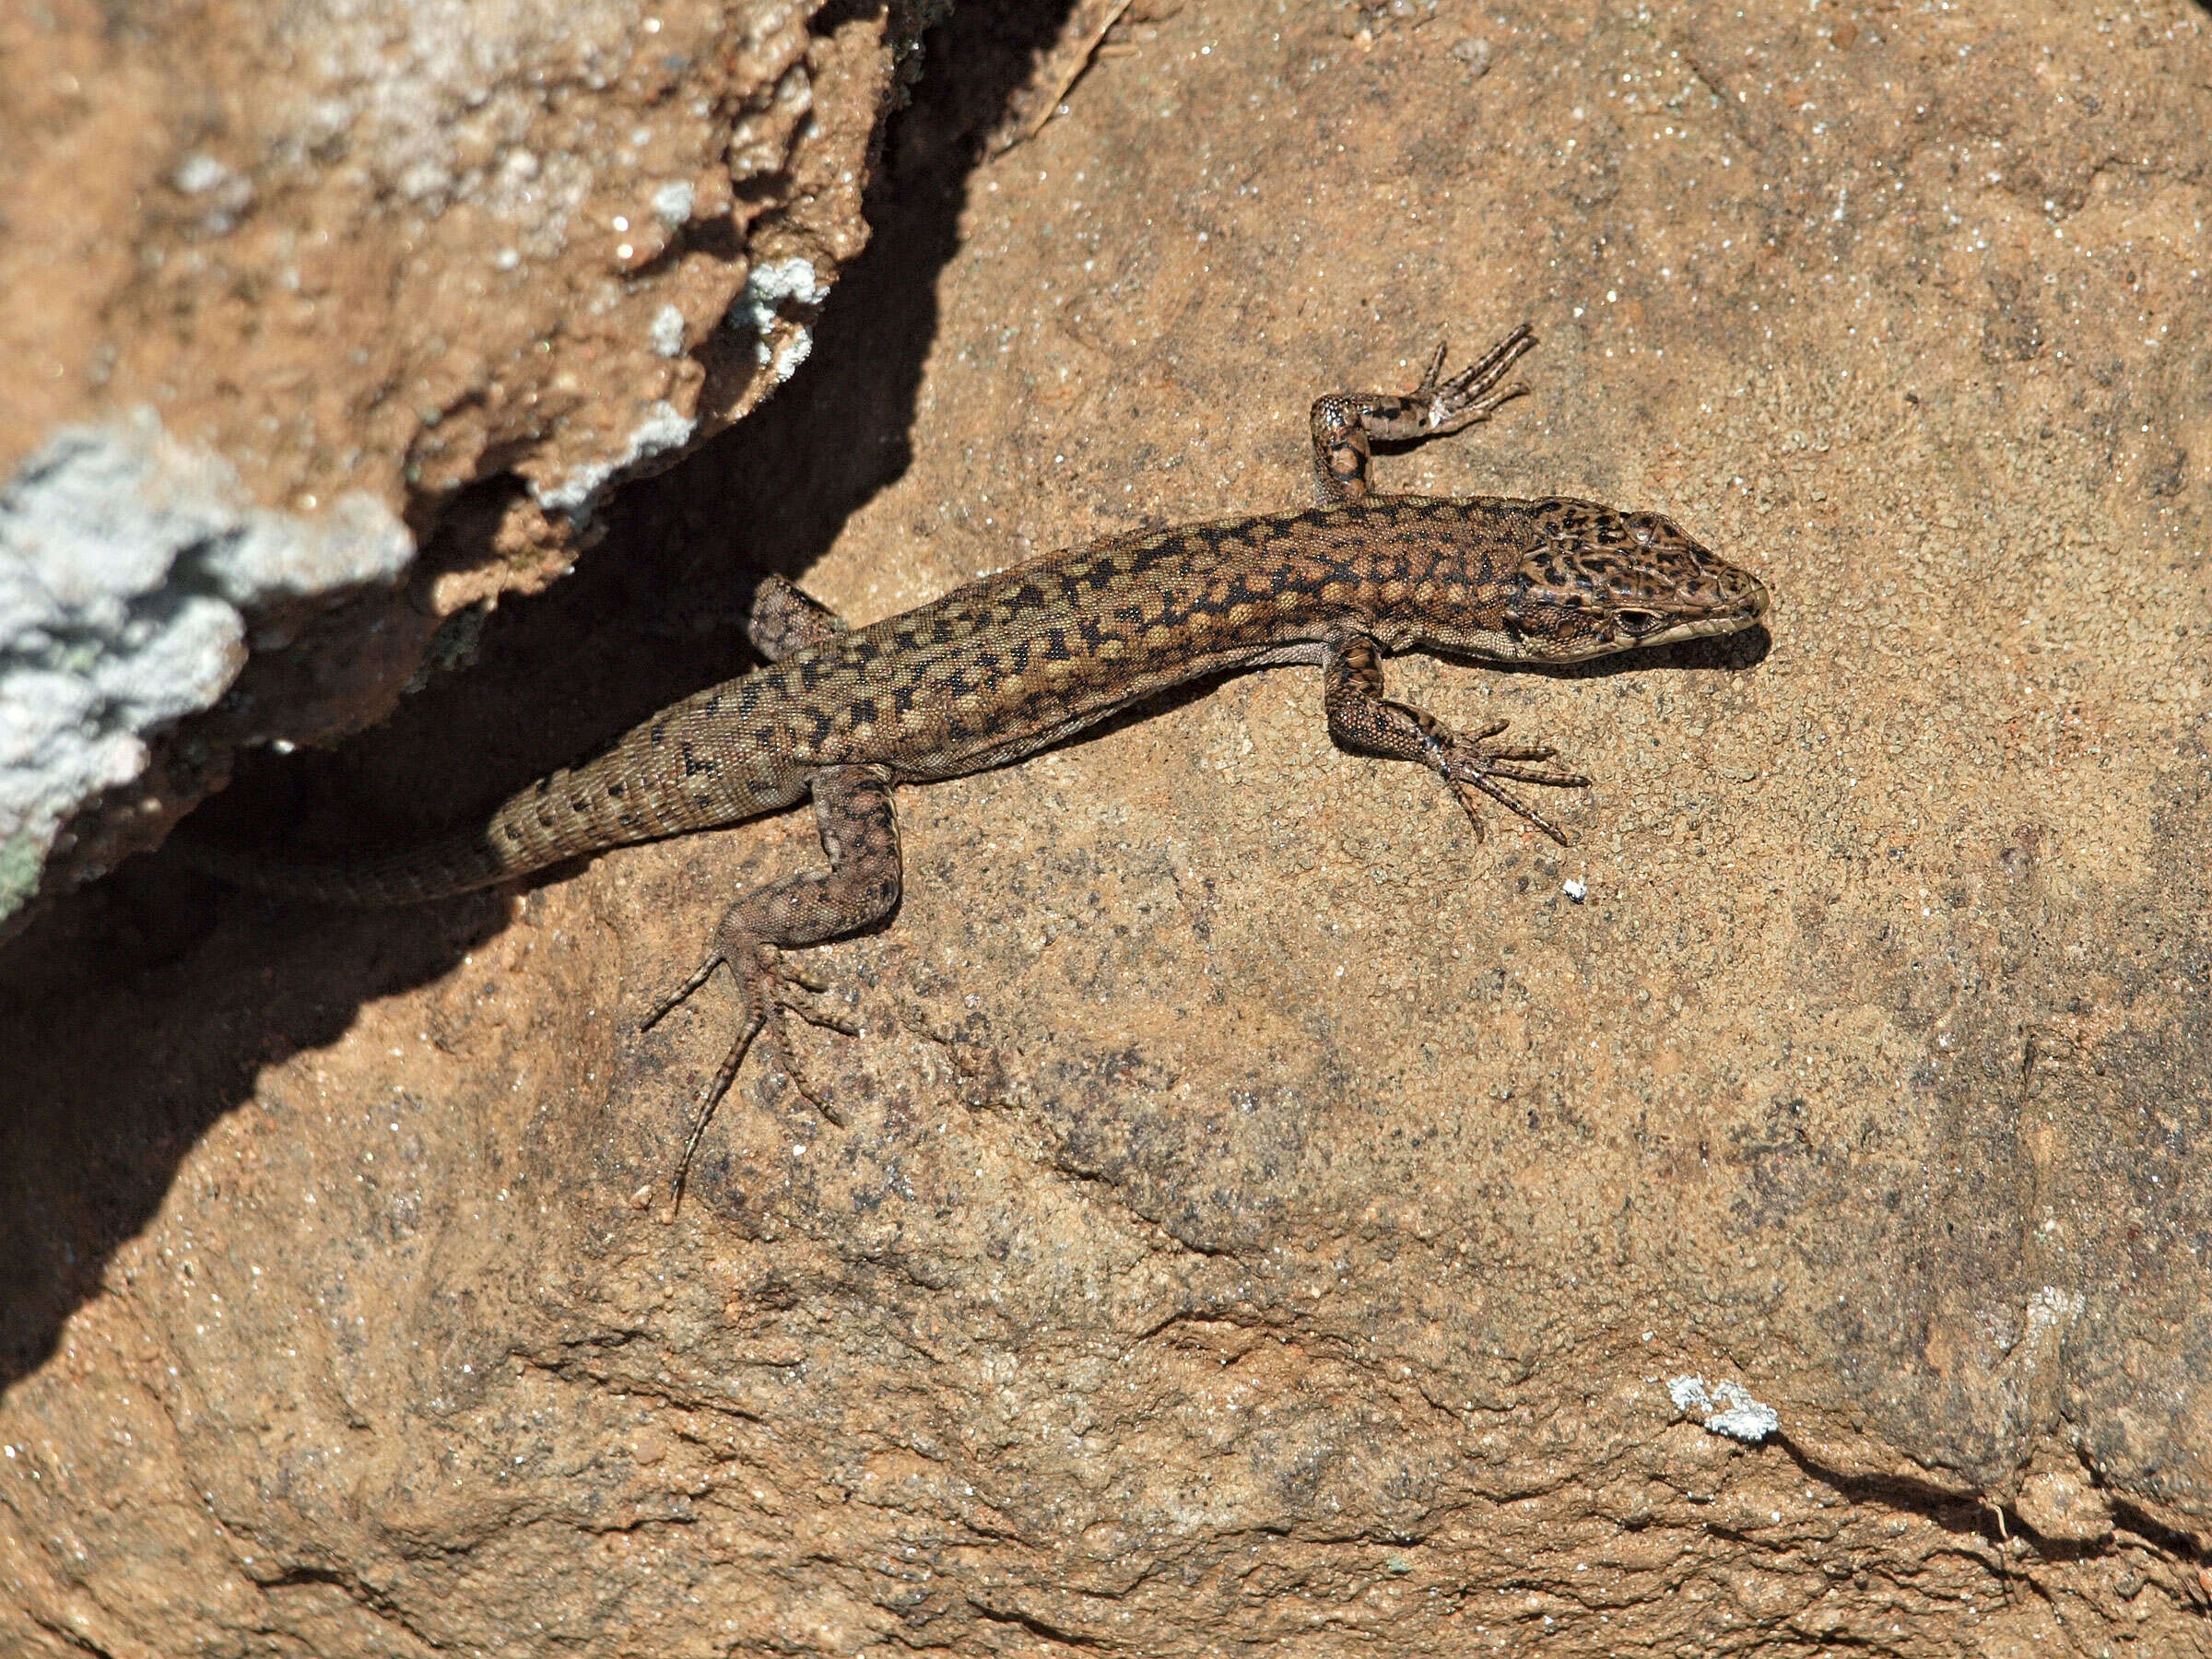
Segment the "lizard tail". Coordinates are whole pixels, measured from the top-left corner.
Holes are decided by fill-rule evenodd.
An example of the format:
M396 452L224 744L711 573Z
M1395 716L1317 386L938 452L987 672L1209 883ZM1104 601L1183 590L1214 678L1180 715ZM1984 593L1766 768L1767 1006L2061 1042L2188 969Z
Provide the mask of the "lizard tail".
M507 882L598 852L733 822L793 804L807 793L806 775L795 769L769 766L733 771L714 790L687 791L682 774L644 765L626 744L582 768L557 771L508 797L480 826L401 849L320 858L288 856L282 850L229 848L181 834L171 839L182 861L204 873L252 890L325 903L374 907L426 902ZM655 724L641 729L651 743L660 741Z
M495 885L529 872L502 858L481 829L386 853L351 854L325 859L294 858L276 850L234 848L202 841L183 832L170 841L180 860L194 869L247 889L279 897L352 906L382 907L425 902Z
M427 902L513 880L578 857L671 832L648 798L642 813L618 809L621 785L611 800L596 772L614 770L602 765L559 771L512 795L477 827L399 848L320 856L294 856L280 848L238 848L198 840L186 831L171 839L182 861L201 872L243 888L278 897L352 906L382 907Z
M507 797L478 827L401 850L315 859L289 857L278 851L241 850L174 837L183 859L204 872L253 890L329 903L380 907L424 902L505 882L597 852L727 824L794 804L809 790L809 769L790 759L790 744L766 736L749 746L734 744L724 729L757 704L761 693L748 681L737 688L714 687L663 712L581 768L559 770Z

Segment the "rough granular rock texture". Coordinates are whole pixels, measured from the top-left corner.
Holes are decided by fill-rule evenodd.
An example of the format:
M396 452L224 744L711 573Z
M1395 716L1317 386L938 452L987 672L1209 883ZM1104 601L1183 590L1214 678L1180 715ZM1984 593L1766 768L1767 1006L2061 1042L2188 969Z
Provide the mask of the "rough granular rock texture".
M284 543L298 580L284 597L326 596L320 608L249 604L242 649L218 669L206 651L178 653L132 767L75 768L65 759L130 725L92 682L147 669L144 650L107 642L77 666L73 713L7 669L18 654L54 673L0 610L0 924L41 885L55 892L158 841L177 815L223 781L240 743L331 741L379 719L425 661L438 620L547 583L568 568L609 482L661 464L752 409L806 358L819 301L866 238L860 194L928 0L821 6L818 0L519 0L129 6L57 0L0 16L0 167L9 181L0 283L0 485L24 514L100 544L76 587L114 563L163 568L156 585L98 590L112 606L178 607L194 599L194 558L136 530L202 508L208 491L159 488L184 472L217 473L264 543ZM104 443L126 473L104 503L50 488L58 456ZM330 552L372 517L377 541L429 549L406 587ZM121 463L151 441L178 457L151 477ZM220 714L201 719L243 673L243 688ZM35 555L0 542L0 571Z
M54 913L4 959L0 1646L60 1653L2194 1653L2212 1602L2212 1177L2206 520L2212 334L2204 236L2212 53L2203 10L1877 9L1314 7L1139 0L1035 137L970 171L957 158L1006 104L966 80L1023 14L968 13L890 143L876 244L824 308L816 354L779 398L696 464L624 494L575 579L487 624L479 662L335 759L256 769L230 802L240 832L360 841L434 828L735 665L747 573L785 569L856 620L893 613L985 568L1114 529L1300 500L1307 399L1328 387L1410 383L1438 331L1469 348L1529 315L1534 392L1489 429L1377 465L1399 488L1572 493L1669 512L1771 588L1771 639L1561 676L1399 661L1393 685L1463 729L1504 715L1596 777L1564 853L1500 822L1480 841L1434 780L1333 748L1308 671L1241 677L1005 772L902 793L907 898L891 927L810 957L866 1034L798 1041L838 1125L752 1065L707 1134L676 1225L653 1213L727 1029L713 995L638 1034L731 893L818 857L803 814L611 856L525 893L372 916L240 900L152 861Z

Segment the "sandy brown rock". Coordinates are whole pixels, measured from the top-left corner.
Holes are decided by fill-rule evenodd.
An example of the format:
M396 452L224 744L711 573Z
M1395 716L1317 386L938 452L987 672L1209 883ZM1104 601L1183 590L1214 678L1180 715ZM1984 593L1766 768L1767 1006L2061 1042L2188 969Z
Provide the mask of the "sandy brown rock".
M2098 1544L2112 1535L2113 1518L2110 1499L2088 1479L2077 1462L2045 1455L2023 1481L2013 1508L2018 1516L2044 1538L2062 1542Z
M1461 726L1506 714L1597 778L1564 854L1500 822L1480 841L1434 781L1334 749L1311 673L1250 676L1006 772L902 794L907 897L892 926L813 958L866 1035L799 1044L846 1121L832 1126L754 1064L708 1134L677 1225L652 1213L727 1018L714 997L637 1034L731 892L818 857L801 815L611 856L527 893L376 917L261 906L144 867L57 915L5 962L12 1067L0 1171L9 1387L0 1409L0 1630L29 1653L2069 1653L2203 1651L2212 1527L2207 839L2207 20L2202 11L1656 10L1562 23L1534 8L1294 8L1135 5L1037 137L968 172L956 159L1005 109L981 33L893 135L877 242L830 304L805 372L700 462L625 495L574 580L487 625L480 663L335 759L254 772L234 810L308 838L428 829L738 662L746 570L788 569L856 620L900 610L986 567L1129 525L1301 500L1305 403L1319 389L1409 382L1440 329L1466 349L1531 316L1534 393L1488 429L1377 465L1401 488L1577 493L1672 512L1772 589L1771 640L1564 677L1400 661L1393 685Z
M858 213L865 159L891 69L883 7L850 6L814 28L818 5L501 3L471 6L154 8L117 29L90 4L14 11L5 132L15 188L6 253L10 391L0 428L0 469L9 468L56 428L108 408L156 403L167 426L218 449L265 501L303 507L361 488L423 520L456 488L508 471L563 503L579 474L611 472L656 402L711 427L749 408L776 380L747 338L703 351L757 263L805 256L824 282L866 239ZM666 306L680 312L671 350L655 324Z
M546 585L570 567L608 484L666 463L753 408L805 359L820 300L865 240L860 193L929 4L893 0L824 8L818 0L419 0L405 5L103 6L63 0L0 17L0 165L9 181L0 283L0 492L31 526L14 537L0 512L0 562L32 570L44 599L0 607L0 924L40 886L55 892L147 845L224 776L240 744L328 742L379 719L427 659L465 652L474 617L432 645L441 618ZM247 588L228 656L195 637L126 669L134 686L167 663L150 714L50 639L93 648L102 666L207 584L194 553L246 519L294 548L285 586ZM403 555L373 565L312 557L332 514L367 515ZM138 473L134 422L217 481L187 496ZM171 541L159 521L212 494L224 510ZM145 613L110 629L71 600L82 593ZM37 525L59 523L90 549L39 555ZM73 447L93 451L89 483L57 469ZM41 689L53 674L80 676L66 696ZM114 559L154 569L119 579Z

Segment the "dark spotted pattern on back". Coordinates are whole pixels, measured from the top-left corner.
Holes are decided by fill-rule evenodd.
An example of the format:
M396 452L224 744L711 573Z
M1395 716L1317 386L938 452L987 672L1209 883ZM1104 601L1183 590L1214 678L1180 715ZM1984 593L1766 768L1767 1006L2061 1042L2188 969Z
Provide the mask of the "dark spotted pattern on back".
M1422 648L1503 660L1566 661L1671 636L1743 627L1764 607L1764 590L1662 517L1571 500L1366 497L1330 506L1124 535L978 580L915 611L845 633L819 628L817 642L776 664L669 707L590 764L538 781L497 812L487 832L394 860L370 860L317 888L331 897L397 901L496 881L606 847L734 821L798 801L818 768L880 766L895 779L936 779L1020 758L1164 688L1294 645L1360 630L1392 650Z

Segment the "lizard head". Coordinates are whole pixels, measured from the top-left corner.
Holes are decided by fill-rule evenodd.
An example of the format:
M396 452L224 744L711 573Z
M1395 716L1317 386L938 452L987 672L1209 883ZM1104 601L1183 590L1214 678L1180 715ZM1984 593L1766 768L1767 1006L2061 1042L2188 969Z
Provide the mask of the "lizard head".
M1539 538L1509 578L1514 593L1503 611L1504 628L1524 661L1569 662L1632 649L1745 630L1764 616L1770 598L1761 582L1707 549L1662 514L1619 512L1580 500L1558 500L1537 503L1534 518Z

